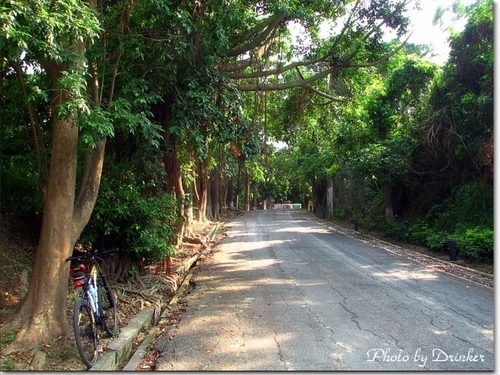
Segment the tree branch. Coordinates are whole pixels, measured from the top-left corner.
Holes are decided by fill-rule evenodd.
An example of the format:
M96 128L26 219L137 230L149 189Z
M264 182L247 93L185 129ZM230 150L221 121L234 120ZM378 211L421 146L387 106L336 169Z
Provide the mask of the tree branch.
M277 27L285 18L284 14L281 15L269 17L264 24L264 26L267 25L265 30L259 35L254 39L247 43L226 52L226 57L237 57L246 53L256 48L262 44ZM255 34L258 32L256 31L251 34ZM253 29L261 29L259 27Z
M287 65L268 70L262 70L251 72L228 73L227 75L231 78L236 79L242 79L259 78L272 76L282 74L288 71L296 68L302 66L306 66L315 64L326 61L326 58L324 57L313 60L298 61Z
M16 71L22 94L26 103L30 121L37 157L38 166L37 177L37 187L42 197L42 201L45 201L45 196L46 188L45 183L48 177L48 166L42 132L34 110L28 98L28 97L24 81L22 69L20 65L17 61L11 61L11 64Z
M242 83L237 85L237 88L242 91L255 91L284 90L309 84L317 80L325 77L329 74L338 70L337 66L329 69L322 71L310 77L303 80L298 81L286 82L279 82L273 83L263 84L259 82L251 84L246 84Z
M300 86L319 95L332 101L341 102L343 102L347 100L346 98L337 97L324 92L317 89L307 84L305 84ZM297 66L296 70L303 81L305 78Z

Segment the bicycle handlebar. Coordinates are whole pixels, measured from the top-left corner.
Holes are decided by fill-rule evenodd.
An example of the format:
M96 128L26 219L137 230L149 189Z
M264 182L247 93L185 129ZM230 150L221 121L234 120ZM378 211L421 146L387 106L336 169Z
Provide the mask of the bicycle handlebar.
M77 260L80 261L86 260L98 257L98 258L102 258L104 256L111 256L115 253L119 251L119 248L115 248L111 249L99 252L99 250L97 249L84 253L81 255L68 257L65 261Z

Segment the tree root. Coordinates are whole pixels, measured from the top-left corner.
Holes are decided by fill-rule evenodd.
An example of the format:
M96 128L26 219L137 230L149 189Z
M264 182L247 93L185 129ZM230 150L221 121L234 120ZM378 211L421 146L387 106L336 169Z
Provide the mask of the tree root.
M138 278L139 279L133 281L129 280L126 284L119 284L115 286L118 296L118 300L131 308L132 306L140 310L144 309L146 307L153 307L157 311L161 311L161 307L166 303L168 298L175 294L178 284L175 278L170 276L149 274Z

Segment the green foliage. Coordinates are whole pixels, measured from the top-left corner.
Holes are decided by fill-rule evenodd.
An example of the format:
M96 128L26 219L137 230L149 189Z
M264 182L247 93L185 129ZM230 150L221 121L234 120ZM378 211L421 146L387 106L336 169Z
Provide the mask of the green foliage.
M477 227L475 228L460 228L454 236L457 241L460 256L475 261L489 263L493 263L494 257L494 230Z
M4 329L2 329L2 330L0 333L0 349L2 349L14 341L15 335L12 331L8 331Z
M345 220L346 218L346 213L344 208L339 206L334 212L333 215L334 218L340 220Z
M140 180L141 174L136 175L127 164L118 164L107 170L109 173L105 176L101 185L101 191L89 224L82 235L82 242L90 242L102 247L118 246L130 254L136 259L144 259L149 262L164 258L169 255L174 255L175 250L173 246L176 239L176 227L180 222L176 212L177 201L170 195L158 190L162 186L155 186L154 180Z
M493 0L476 3L469 12L470 16L463 32L452 35L450 58L445 66L441 79L437 81L430 99L428 112L430 116L427 127L424 127L426 162L427 169L431 170L434 165L437 170L442 170L442 164L451 166L444 171L449 183L450 179L454 187L464 182L470 182L480 178L493 179L492 137L493 133L493 81L494 47Z
M36 157L32 153L25 155L20 155L8 157L3 156L0 166L0 185L1 207L4 212L14 213L21 216L42 211L42 198L36 188Z
M426 239L426 245L430 248L434 250L441 250L445 248L446 242L449 238L448 233L443 231L431 231L431 232Z
M492 192L478 190L478 185L464 185L457 189L452 197L445 201L445 204L432 206L425 217L414 222L410 227L409 240L415 243L428 246L432 249L439 250L445 249L447 239L453 239L457 241L459 254L462 258L480 262L492 262L494 246L493 239L493 221Z
M131 277L135 277L138 273L139 272L137 268L137 267L134 266L136 265L132 265L128 271L128 275Z

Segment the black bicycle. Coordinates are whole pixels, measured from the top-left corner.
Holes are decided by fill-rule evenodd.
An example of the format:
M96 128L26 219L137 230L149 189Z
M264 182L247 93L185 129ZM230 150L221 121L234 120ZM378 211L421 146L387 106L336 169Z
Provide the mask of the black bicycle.
M95 250L84 253L81 255L68 257L65 261L71 261L70 271L73 281L74 288L82 288L82 292L81 297L76 300L73 311L73 322L76 345L80 356L85 365L90 368L97 362L99 353L99 338L98 328L105 331L110 336L114 336L118 330L118 313L117 309L116 296L100 266L98 261L102 261L103 257L114 255L119 249L113 249L105 251L99 252Z

